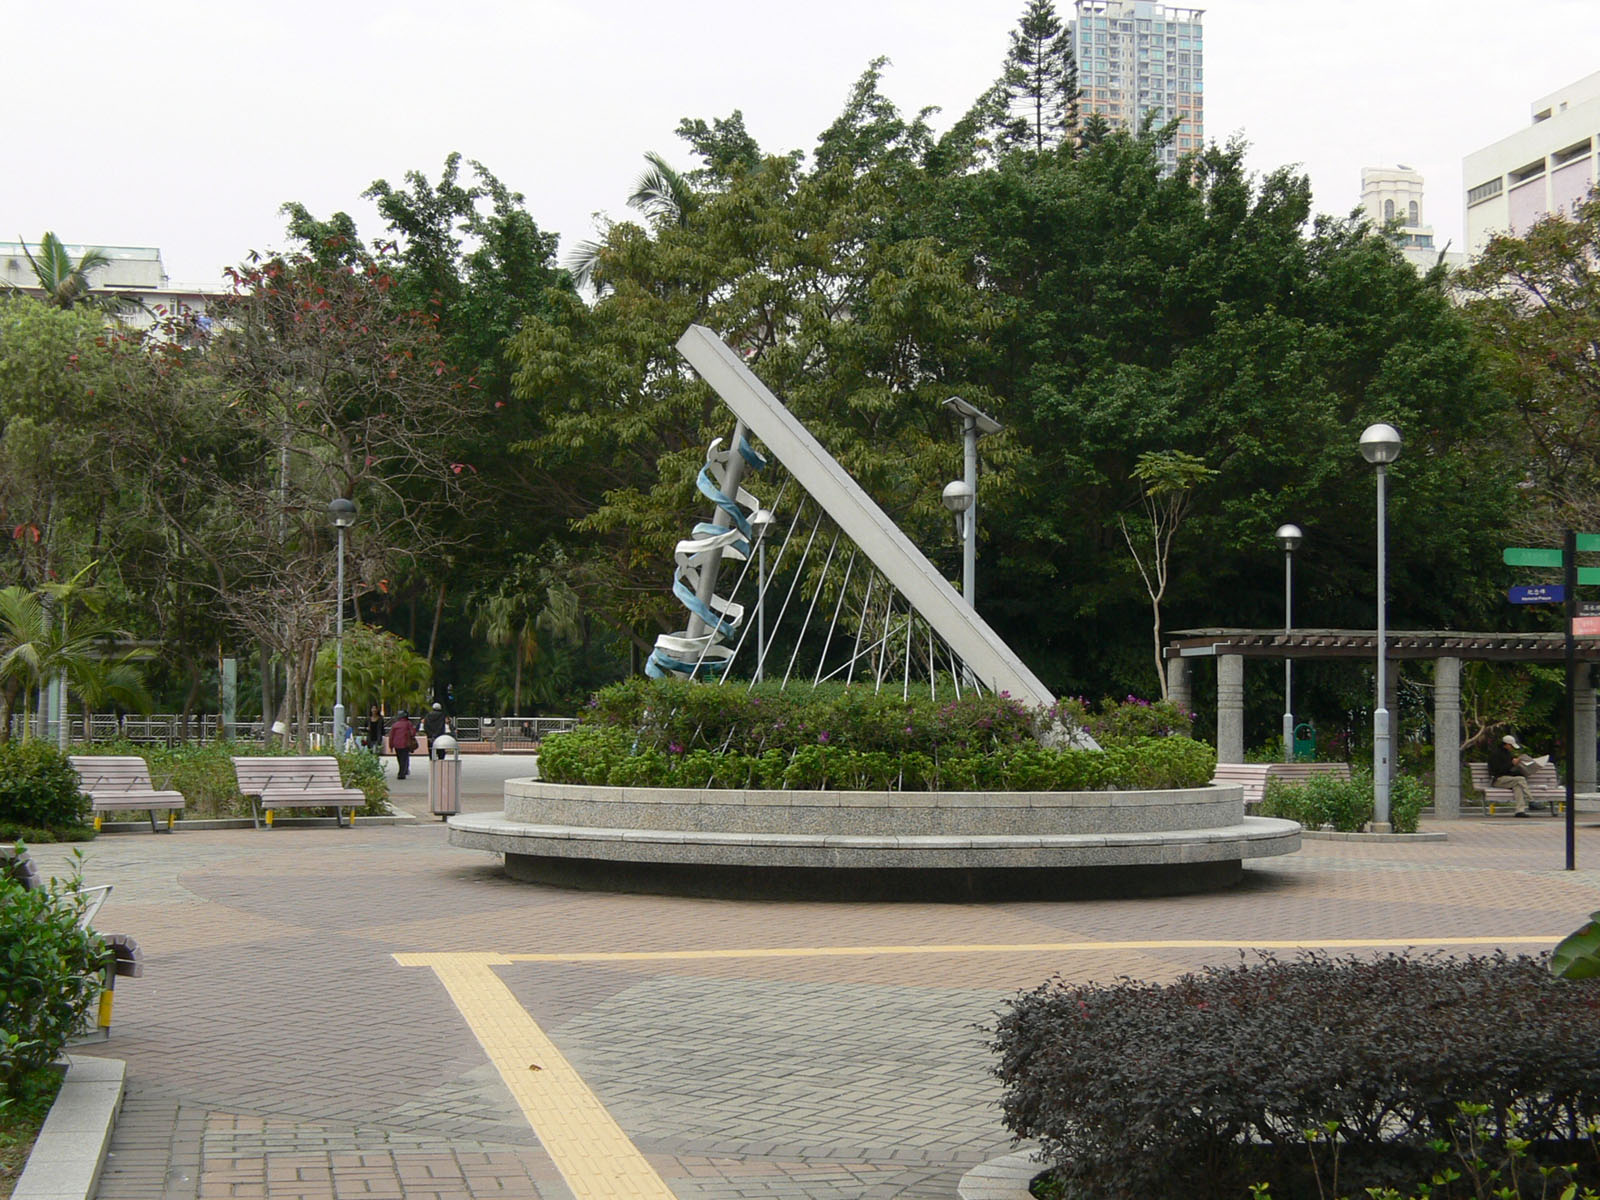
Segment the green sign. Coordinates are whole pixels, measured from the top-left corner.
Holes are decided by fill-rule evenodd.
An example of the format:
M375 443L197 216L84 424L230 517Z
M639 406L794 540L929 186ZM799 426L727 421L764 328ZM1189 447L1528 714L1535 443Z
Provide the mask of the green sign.
M1578 552L1593 551L1600 551L1600 534L1578 533L1575 539Z
M1510 566L1539 567L1551 567L1558 568L1563 565L1563 551L1559 549L1527 548L1512 547L1503 549L1503 562Z

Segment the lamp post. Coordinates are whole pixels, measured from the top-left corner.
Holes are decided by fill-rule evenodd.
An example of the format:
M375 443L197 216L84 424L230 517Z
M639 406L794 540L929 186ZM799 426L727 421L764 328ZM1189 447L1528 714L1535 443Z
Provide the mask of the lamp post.
M345 530L355 522L357 507L353 501L341 497L331 501L327 507L337 533L337 579L335 703L333 713L334 751L341 749L345 724L345 711L342 698L344 587L344 566Z
M1390 714L1387 709L1386 618L1386 467L1398 459L1401 447L1401 436L1394 426L1379 422L1368 427L1360 437L1360 450L1365 459L1377 468L1377 703L1374 713L1374 831L1388 833L1390 826L1390 782L1391 748Z
M759 683L763 677L766 646L765 621L764 617L765 607L766 574L765 567L765 543L770 528L776 521L774 513L762 507L750 519L756 544L758 560L758 626L757 631L758 637L754 681Z
M1001 431L1002 425L959 397L950 397L943 402L943 406L961 419L964 439L964 476L962 481L953 482L945 487L943 497L944 505L956 514L963 545L963 595L969 606L975 607L975 593L977 448L978 437Z
M1285 573L1285 633L1291 632L1293 627L1292 608L1292 555L1303 539L1302 529L1291 523L1280 525L1276 532L1277 539L1284 551ZM1285 692L1283 722L1283 756L1285 763L1293 760L1293 747L1294 725L1292 698L1292 659L1285 649Z

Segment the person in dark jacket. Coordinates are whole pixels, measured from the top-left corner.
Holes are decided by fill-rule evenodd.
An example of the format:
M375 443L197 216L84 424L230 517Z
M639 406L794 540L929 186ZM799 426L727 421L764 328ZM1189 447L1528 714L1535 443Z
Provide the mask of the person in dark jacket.
M437 738L449 731L449 721L440 703L434 702L430 711L423 719L422 728L428 739L430 755L443 760L444 753L434 747Z
M389 730L390 746L395 755L397 763L397 779L407 779L409 772L410 755L418 746L416 727L409 718L406 710L401 709Z
M375 755L381 755L385 730L384 721L379 707L375 704L370 707L364 740L365 748Z
M1522 748L1513 735L1508 733L1503 736L1500 741L1492 744L1487 756L1488 772L1495 787L1509 787L1513 791L1515 805L1513 817L1527 817L1531 796L1527 781L1528 770L1525 758L1517 753Z

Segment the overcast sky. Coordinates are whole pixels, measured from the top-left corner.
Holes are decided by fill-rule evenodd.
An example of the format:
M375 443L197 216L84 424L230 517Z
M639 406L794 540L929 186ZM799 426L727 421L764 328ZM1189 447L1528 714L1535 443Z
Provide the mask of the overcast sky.
M298 199L320 216L344 208L370 237L379 230L360 193L371 181L422 168L433 179L451 149L480 160L526 200L539 226L561 234L563 249L593 233L595 211L621 218L647 149L693 166L672 132L681 116L722 117L738 107L764 150L811 149L871 57L890 58L883 89L906 112L936 105L943 129L996 77L1023 0L826 0L779 4L725 0L674 5L630 0L428 1L305 0L111 3L94 0L3 0L6 169L0 175L0 238L36 238L48 228L70 243L159 246L173 282L211 282L249 250L282 246L281 203ZM1407 0L1219 0L1205 7L1206 136L1247 138L1254 170L1298 162L1312 177L1318 211L1345 213L1358 203L1360 167L1406 162L1427 176L1426 218L1461 249L1461 157L1529 123L1531 101L1600 68L1600 0Z

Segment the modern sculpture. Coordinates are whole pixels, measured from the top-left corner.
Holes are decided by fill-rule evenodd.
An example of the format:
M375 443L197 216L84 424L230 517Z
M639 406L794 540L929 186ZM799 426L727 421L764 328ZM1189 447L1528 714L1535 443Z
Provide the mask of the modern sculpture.
M1138 792L919 793L693 790L550 784L530 779L507 782L505 812L451 817L451 843L505 854L507 874L526 881L612 889L781 897L972 899L1170 893L1226 886L1242 878L1242 859L1293 852L1301 830L1294 822L1246 817L1237 785ZM742 486L747 474L769 465L749 440L754 437L820 511L806 547L813 545L824 514L853 547L812 683L824 678L855 562L863 556L870 569L854 637L842 639L832 676L853 679L859 664L880 688L891 643L902 641L908 690L916 620L924 622L929 686L942 674L955 689L975 685L1043 708L1055 702L1050 692L795 417L710 330L692 325L677 346L738 419L729 445L714 441L697 482L715 511L676 546L673 591L689 616L684 629L659 637L646 670L725 685L747 636L746 606L718 590L724 561L749 565L759 500ZM758 639L753 677L761 673L767 647ZM832 548L819 576L826 579L834 557ZM810 598L807 627L820 592Z

